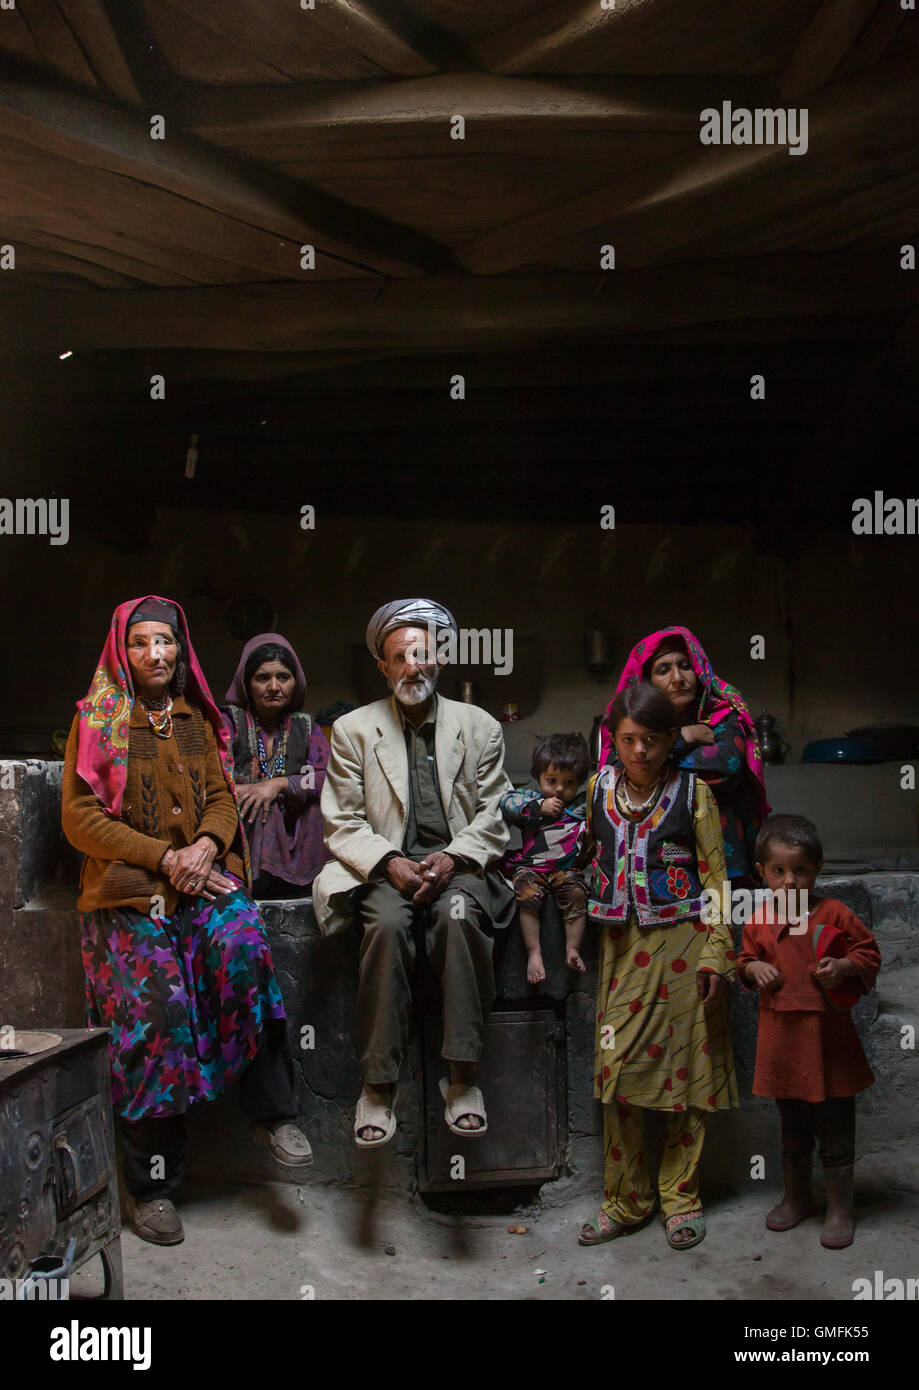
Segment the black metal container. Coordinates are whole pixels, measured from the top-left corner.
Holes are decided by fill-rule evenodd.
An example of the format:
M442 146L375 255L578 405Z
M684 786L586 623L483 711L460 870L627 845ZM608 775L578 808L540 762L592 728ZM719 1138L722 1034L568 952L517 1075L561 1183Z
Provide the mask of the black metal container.
M56 1266L61 1280L99 1253L105 1270L105 1298L124 1298L119 1224L120 1220L106 1029L56 1030L54 1035L5 1031L0 1047L0 1276L26 1286ZM54 1037L61 1039L55 1045L35 1050Z

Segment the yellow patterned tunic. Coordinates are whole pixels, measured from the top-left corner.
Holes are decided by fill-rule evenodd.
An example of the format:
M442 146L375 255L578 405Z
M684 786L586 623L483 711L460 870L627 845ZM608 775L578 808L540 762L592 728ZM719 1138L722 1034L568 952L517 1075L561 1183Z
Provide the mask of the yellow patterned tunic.
M697 971L710 969L732 982L735 956L730 926L712 911L710 926L698 919L643 927L632 913L624 925L602 925L599 952L594 1095L606 1103L616 1102L659 1111L679 1112L691 1107L706 1111L722 1110L738 1104L730 1036L727 1000L707 1015L697 990ZM701 779L696 779L693 818L700 883L720 896L726 873L719 817L712 794ZM589 832L594 778L587 789Z

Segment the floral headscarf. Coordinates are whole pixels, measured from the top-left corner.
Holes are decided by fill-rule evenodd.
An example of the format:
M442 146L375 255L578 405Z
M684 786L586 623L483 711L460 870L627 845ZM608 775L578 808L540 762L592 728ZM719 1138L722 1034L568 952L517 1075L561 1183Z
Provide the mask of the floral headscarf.
M714 727L733 712L739 716L740 729L744 739L746 764L750 776L757 808L762 815L768 814L769 806L766 796L762 761L753 720L739 690L715 675L700 642L688 628L672 626L657 631L644 638L634 646L625 664L614 695L607 708L606 717L608 721L614 700L623 689L644 679L643 670L654 655L668 639L679 638L684 645L697 679L700 694L698 721ZM600 767L606 763L612 743L608 722L602 725Z
M108 635L87 696L77 704L80 714L77 760L77 772L112 817L120 818L127 773L130 716L135 696L126 646L126 636L130 618L139 605L150 602L171 603L176 612L180 631L188 648L188 671L184 696L200 708L214 728L221 763L227 784L235 798L232 758L224 724L193 650L184 613L177 603L152 594L120 604L114 611Z

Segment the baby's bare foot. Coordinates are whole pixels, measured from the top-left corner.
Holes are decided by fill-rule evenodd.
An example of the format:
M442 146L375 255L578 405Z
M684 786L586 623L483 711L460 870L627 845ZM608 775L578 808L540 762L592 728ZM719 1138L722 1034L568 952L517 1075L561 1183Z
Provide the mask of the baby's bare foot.
M586 967L577 949L569 946L566 950L566 962L569 968L574 969L581 973L586 973Z
M536 949L528 953L527 976L528 982L534 984L545 980L546 976L543 960L540 950Z

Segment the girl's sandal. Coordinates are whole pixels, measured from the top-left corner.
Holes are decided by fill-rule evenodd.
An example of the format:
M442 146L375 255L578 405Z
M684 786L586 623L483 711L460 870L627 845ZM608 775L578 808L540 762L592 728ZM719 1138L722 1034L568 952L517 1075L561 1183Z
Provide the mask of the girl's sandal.
M675 1214L664 1222L667 1241L671 1248L680 1251L690 1249L699 1244L705 1237L706 1232L703 1214L701 1210L692 1212ZM688 1230L691 1238L687 1240L674 1241L672 1237L676 1231L684 1229Z
M607 1214L601 1209L594 1221L584 1223L578 1238L578 1243L583 1246L592 1246L612 1240L623 1234L627 1228L623 1224L611 1221Z

